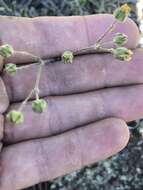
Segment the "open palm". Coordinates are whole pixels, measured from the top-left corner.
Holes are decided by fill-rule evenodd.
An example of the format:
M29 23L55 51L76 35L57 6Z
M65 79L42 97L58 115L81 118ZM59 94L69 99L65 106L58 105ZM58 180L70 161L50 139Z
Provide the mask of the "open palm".
M125 122L143 117L143 66L142 62L143 58L143 49L135 49L138 43L139 36L139 32L135 24L129 18L125 23L117 25L117 28L108 35L105 40L110 41L116 32L122 32L129 36L129 40L127 47L134 49L134 55L131 63L128 63L116 60L109 54L99 54L79 56L75 58L74 63L70 65L60 64L60 62L50 63L45 65L40 83L40 96L44 98L48 101L48 109L42 114L37 114L31 111L31 103L29 102L24 111L25 120L23 124L15 126L4 120L4 113L11 109L18 107L20 103L27 95L34 85L37 69L37 64L20 70L13 78L1 72L0 85L0 129L1 145L3 144L0 155L0 190L16 190L24 188L40 182L55 178L69 172L108 157L118 152L127 144L129 137L129 132ZM5 17L0 17L0 44L7 43L12 45L15 50L30 52L45 59L58 56L65 50L76 50L93 44L109 25L113 20L112 15L103 15L79 17L44 17L31 19L27 18ZM5 62L13 62L19 65L26 65L31 63L28 57L19 57L15 56ZM0 64L2 69L3 61L1 57Z

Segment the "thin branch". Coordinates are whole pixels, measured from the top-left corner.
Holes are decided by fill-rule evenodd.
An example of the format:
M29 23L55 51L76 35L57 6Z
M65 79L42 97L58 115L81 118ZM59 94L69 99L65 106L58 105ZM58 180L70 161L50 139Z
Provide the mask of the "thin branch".
M34 90L32 89L27 97L22 103L19 108L18 111L22 111L25 106L27 103L29 99L30 99L34 92Z
M104 34L102 34L96 42L96 44L100 44L103 39L105 38L108 33L112 31L114 27L117 23L117 20L115 20L107 29Z
M30 98L31 98L34 93L35 93L36 99L39 99L39 86L42 70L42 69L45 63L40 57L39 59L39 66L37 75L35 85L34 87L30 92L26 99L23 101L18 110L21 111L22 111L24 107L27 103Z
M91 54L96 53L111 53L111 49L104 48L100 47L97 47L94 45L80 50L78 50L72 53L76 56L81 55Z
M40 62L38 71L35 85L34 89L36 97L36 99L39 99L39 85L41 77L43 67L45 63L42 59L39 59L39 64Z

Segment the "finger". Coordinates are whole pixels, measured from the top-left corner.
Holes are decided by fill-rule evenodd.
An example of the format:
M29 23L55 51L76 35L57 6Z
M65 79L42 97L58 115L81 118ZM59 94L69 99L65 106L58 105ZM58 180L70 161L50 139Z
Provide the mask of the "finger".
M127 126L123 120L113 118L112 119L108 119L74 130L70 131L61 135L56 136L51 138L35 140L22 143L4 148L0 156L1 160L1 184L0 189L2 190L9 189L13 190L20 189L27 187L40 182L46 181L70 172L74 170L78 169L84 166L98 161L106 158L116 153L122 149L127 144L129 137L129 132Z
M101 35L114 20L113 16L108 14L98 14L100 15L88 16L62 17L39 17L30 19L30 18L6 17L0 17L0 22L1 26L0 30L1 36L1 44L7 43L11 44L15 50L26 51L34 54L43 58L59 56L63 51L68 49L72 50L76 50L94 44ZM110 40L116 32L122 32L126 34L129 38L128 47L133 48L137 46L139 38L139 32L137 27L131 19L127 19L125 23L118 23L116 29L107 36L106 40ZM19 63L28 61L25 57L25 59L18 57L12 61Z
M2 79L1 78L0 76L0 113L4 113L7 109L9 104L9 100L7 92L4 84Z
M72 65L58 64L60 63L54 64L48 64L44 67L40 82L40 96L44 97L48 95L62 95L69 94L78 93L95 90L96 89L107 87L126 85L133 84L141 84L143 81L143 66L142 62L143 58L143 49L139 49L134 51L133 60L129 63L116 60L110 55L106 54L100 55L89 55L76 58ZM13 101L18 101L22 100L27 97L32 88L34 87L38 68L39 67L35 65L18 71L16 75L11 77L5 74L4 73L3 79L6 85L10 100Z
M13 143L29 139L36 138L51 136L57 134L64 132L73 128L77 128L82 125L84 125L109 117L116 117L124 119L126 121L131 121L135 119L143 118L143 85L139 85L137 86L125 87L119 88L105 89L89 93L68 96L58 97L49 97L46 99L48 102L48 107L44 113L40 114L34 113L31 108L30 104L25 107L24 114L25 119L24 123L17 127L13 125L8 122L5 123L4 132L4 141L8 143ZM11 107L11 109L18 109L19 105L20 104L16 104Z

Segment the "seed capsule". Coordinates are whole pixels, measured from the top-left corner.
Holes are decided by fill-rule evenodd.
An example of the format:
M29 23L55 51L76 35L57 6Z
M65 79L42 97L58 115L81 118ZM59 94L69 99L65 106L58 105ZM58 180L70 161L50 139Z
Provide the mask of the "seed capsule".
M114 36L113 41L116 45L121 46L122 46L127 43L128 39L127 35L121 33L117 33L115 37Z
M62 55L62 59L65 64L72 63L73 62L73 58L74 58L73 52L69 51L65 51Z
M18 111L13 110L11 111L6 115L6 119L10 122L14 124L20 124L24 122L24 117L22 113Z
M16 64L10 63L8 64L6 64L5 67L4 71L8 74L11 75L15 75L17 71L17 68Z
M0 54L2 57L7 58L11 56L13 56L11 55L15 52L14 51L11 45L7 44L0 46Z
M133 52L131 50L124 47L120 47L112 50L113 56L117 59L124 61L130 61L132 58Z
M125 4L115 10L113 14L116 19L121 22L124 22L129 15L129 14L131 10L131 8L127 5L129 4Z
M34 112L41 113L45 110L47 106L47 102L45 100L41 99L36 99L38 100L34 100L32 103L32 109Z

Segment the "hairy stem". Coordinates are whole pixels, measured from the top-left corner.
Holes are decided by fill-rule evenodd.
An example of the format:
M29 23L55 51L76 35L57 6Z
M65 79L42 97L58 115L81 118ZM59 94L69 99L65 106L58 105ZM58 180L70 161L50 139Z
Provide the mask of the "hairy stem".
M39 86L42 70L42 69L45 63L41 58L37 58L39 59L38 64L39 62L39 66L37 75L35 85L33 89L31 90L29 94L24 101L23 101L18 110L21 111L22 111L24 107L27 103L30 98L31 98L34 93L35 93L36 99L39 99Z
M25 106L27 103L29 99L30 99L34 92L34 90L32 89L27 97L22 103L19 108L18 111L22 111Z
M91 54L96 53L110 53L111 51L111 49L103 48L99 46L100 47L97 47L94 45L80 50L78 50L72 53L76 56L79 55Z
M111 32L117 23L116 19L107 29L99 38L94 45L90 46L86 48L80 49L82 50L78 50L72 53L75 55L80 55L94 53L107 53L111 52L110 49L103 48L101 45L102 45L101 43L104 38L105 38L107 34Z
M96 44L100 44L104 38L105 38L107 34L111 32L116 24L117 24L117 20L113 21L113 22L107 29L99 38L96 42Z
M34 89L36 97L36 99L39 99L39 93L40 89L39 91L39 85L42 71L43 67L45 63L40 57L39 61L40 65L39 63L39 67L38 71L35 85Z

